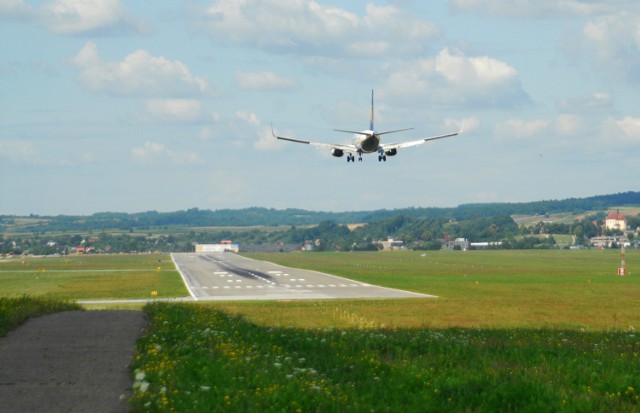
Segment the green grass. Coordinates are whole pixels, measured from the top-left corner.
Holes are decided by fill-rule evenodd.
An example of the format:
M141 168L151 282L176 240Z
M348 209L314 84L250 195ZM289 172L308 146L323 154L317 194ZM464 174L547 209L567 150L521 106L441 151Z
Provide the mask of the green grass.
M8 332L16 328L30 318L61 311L78 310L82 308L74 303L44 298L39 298L23 296L24 297L12 298L0 297L0 338Z
M620 257L619 251L590 251L546 250L542 251L502 251L362 253L282 254L249 254L253 258L264 259L290 266L318 270L373 284L436 295L439 299L354 301L347 301L318 305L314 303L294 303L275 306L268 303L230 303L224 306L262 324L284 323L297 326L324 324L315 314L323 318L335 319L332 313L346 312L366 320L371 324L391 327L478 328L569 328L593 330L626 329L629 325L640 327L640 314L637 310L640 299L640 272L633 274L634 269L640 268L640 251L633 250L626 253L627 264L632 274L626 277L615 276Z
M306 329L260 326L207 305L170 304L156 303L144 307L152 320L148 331L138 343L138 353L132 367L136 378L132 400L133 411L155 412L186 411L194 412L251 411L272 412L291 411L354 412L494 411L548 411L587 412L636 411L640 408L638 394L640 379L640 341L634 332L586 332L538 329L479 330L473 329L322 329Z
M640 264L639 251L626 251L630 277L615 276L620 257L618 251L470 251L446 252L275 254L254 257L318 270L374 284L437 295L438 299L374 300L336 300L281 302L222 302L199 304L152 304L145 307L152 323L140 340L132 369L136 379L131 403L134 411L327 411L332 412L423 411L640 411L640 337L633 331L640 326L640 277L633 272ZM0 262L0 291L16 295L38 290L43 297L101 297L146 296L151 286L162 294L177 280L176 295L187 295L167 255L99 256ZM21 314L20 307L9 298L0 300L0 307ZM137 280L166 273L151 284ZM28 310L27 317L40 313Z
M139 255L95 255L46 258L15 259L0 261L0 290L2 295L8 297L17 297L25 294L62 299L108 299L149 298L152 291L157 291L157 298L189 295L169 256L165 254L141 254Z
M640 323L637 307L640 291L638 276L616 277L619 254L615 251L480 251L468 252L321 254L275 254L251 256L297 267L310 268L371 283L440 295L439 299L294 301L290 302L238 302L198 304L155 304L145 307L152 322L139 344L133 369L137 379L131 401L134 411L306 411L351 412L495 411L622 412L640 410L640 338L634 330ZM630 269L638 268L639 252L629 251L626 258Z

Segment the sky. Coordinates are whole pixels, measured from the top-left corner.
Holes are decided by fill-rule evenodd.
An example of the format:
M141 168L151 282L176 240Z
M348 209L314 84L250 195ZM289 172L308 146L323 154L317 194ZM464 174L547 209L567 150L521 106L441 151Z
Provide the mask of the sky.
M130 212L259 207L339 212L412 207L449 207L476 202L524 202L637 191L640 149L640 3L636 0L525 0L371 1L243 0L174 1L80 0L0 0L0 121L0 215L87 215L99 212ZM464 122L462 135L405 149L381 163L375 155L363 156L363 162L349 163L321 149L273 139L271 127L280 135L328 143L349 143L353 137L333 129L368 130L371 90L375 90L375 130L415 129L382 137L385 142L408 140L457 131Z

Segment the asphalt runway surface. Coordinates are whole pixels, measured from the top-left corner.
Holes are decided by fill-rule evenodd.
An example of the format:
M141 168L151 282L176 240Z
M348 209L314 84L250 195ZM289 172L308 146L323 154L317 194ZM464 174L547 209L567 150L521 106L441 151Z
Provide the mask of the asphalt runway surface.
M264 261L253 260L233 253L173 253L172 257L187 286L193 299L198 301L203 300L290 300L313 299L366 298L402 298L435 297L428 295L382 287L314 271L290 268Z

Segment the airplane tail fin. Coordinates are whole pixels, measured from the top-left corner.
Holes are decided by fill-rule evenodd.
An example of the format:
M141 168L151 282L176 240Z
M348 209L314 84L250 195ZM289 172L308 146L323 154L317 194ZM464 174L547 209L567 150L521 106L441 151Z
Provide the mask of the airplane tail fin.
M370 130L373 131L374 129L374 92L372 89L371 96L371 104L370 123Z

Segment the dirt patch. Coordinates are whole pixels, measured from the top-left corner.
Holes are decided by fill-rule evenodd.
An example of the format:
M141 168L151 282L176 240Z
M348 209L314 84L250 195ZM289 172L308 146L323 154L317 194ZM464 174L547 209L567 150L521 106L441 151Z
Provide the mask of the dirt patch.
M135 352L135 343L147 323L144 313L140 311L74 311L53 314L30 320L19 328L0 339L0 412L125 412L129 409L127 401L132 385L132 378L128 369Z

